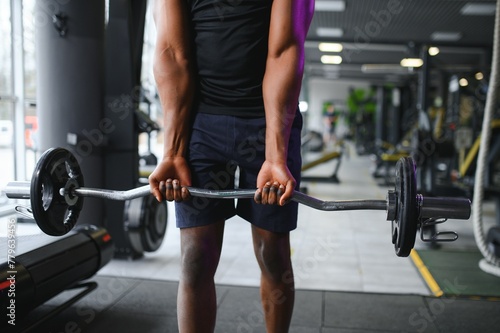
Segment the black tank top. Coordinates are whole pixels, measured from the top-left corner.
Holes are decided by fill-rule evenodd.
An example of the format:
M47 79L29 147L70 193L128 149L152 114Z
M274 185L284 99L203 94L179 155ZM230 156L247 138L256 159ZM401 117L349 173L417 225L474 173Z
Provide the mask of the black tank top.
M264 109L262 91L262 83L267 56L270 15L272 0L187 0L190 6L195 55L198 77L198 87L197 102L194 107L198 112L252 117L264 115Z

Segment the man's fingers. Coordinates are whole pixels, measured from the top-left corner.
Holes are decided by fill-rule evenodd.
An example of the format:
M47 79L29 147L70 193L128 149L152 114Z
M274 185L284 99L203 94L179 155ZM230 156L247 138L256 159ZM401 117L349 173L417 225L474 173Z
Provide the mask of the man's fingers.
M173 190L172 179L167 179L164 184L165 193L165 197L167 201L173 201L174 199Z
M176 179L175 179L172 181L173 191L174 200L178 202L182 201L182 198L181 187L178 180Z
M158 202L162 202L163 201L163 197L158 187L154 186L156 187L151 187L151 192L154 197L155 197Z
M185 200L183 201L189 200L191 196L188 189L186 188L188 187L183 186L181 189L181 194L182 200Z
M255 192L254 198L255 202L260 204L281 205L281 206L285 204L290 200L293 193L294 186L289 187L280 183L276 181L274 183L268 182L260 189Z
M291 181L289 181L286 186L286 188L284 185L283 189L284 193L283 194L280 198L279 201L279 205L282 206L290 202L293 196L295 187L295 182Z
M274 182L271 186L269 191L268 204L273 205L278 203L278 192L280 184L278 182Z
M254 201L259 204L263 203L262 202L262 191L261 189L257 189L254 196Z
M269 194L271 185L270 182L267 182L264 186L262 190L262 194L261 203L264 204L268 204L269 198Z
M285 186L281 184L279 187L278 192L277 191L278 198L282 198L281 197L285 192Z
M159 188L152 188L152 192L155 196L158 201L164 200L171 201L175 201L179 202L182 201L189 200L191 196L187 187L181 185L179 179L168 179L165 181L160 181L158 187Z

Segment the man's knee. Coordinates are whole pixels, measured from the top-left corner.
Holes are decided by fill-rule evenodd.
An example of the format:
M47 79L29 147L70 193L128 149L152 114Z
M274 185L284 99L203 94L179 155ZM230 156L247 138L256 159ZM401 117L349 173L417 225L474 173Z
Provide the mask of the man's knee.
M182 244L181 261L182 275L186 282L198 283L208 279L208 280L212 279L215 274L219 260L220 252L214 246L210 246L202 242L189 241Z
M264 242L257 243L256 255L263 272L263 274L276 281L281 281L284 275L289 271L291 271L290 247L288 242Z

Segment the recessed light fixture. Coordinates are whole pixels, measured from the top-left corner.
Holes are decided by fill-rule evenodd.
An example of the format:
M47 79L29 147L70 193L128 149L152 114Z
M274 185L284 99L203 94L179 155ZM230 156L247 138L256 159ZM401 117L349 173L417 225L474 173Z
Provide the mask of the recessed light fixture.
M440 52L439 48L437 47L430 47L428 50L429 55L431 56L435 56L439 54Z
M492 3L469 3L463 6L461 10L461 14L464 15L484 15L482 16L491 15L495 15L496 5L494 2Z
M462 37L462 33L458 32L452 32L438 31L431 34L431 39L434 41L457 41L461 39Z
M481 80L485 77L484 76L482 72L477 72L475 75L476 80L480 81Z
M315 11L327 11L340 12L345 11L345 1L339 0L327 1L319 0L315 2Z
M321 42L323 43L319 43L318 47L320 51L325 52L340 52L344 49L343 48L342 44L338 43L327 43Z
M341 64L342 62L342 57L337 55L322 55L321 58L321 62L324 64Z
M422 66L423 64L423 60L419 58L405 58L401 60L400 64L402 67L406 67L417 68Z
M339 28L330 28L320 27L316 29L316 34L321 37L342 37L343 35L343 29Z
M468 86L468 80L464 78L461 78L459 81L459 85L462 87L464 87Z

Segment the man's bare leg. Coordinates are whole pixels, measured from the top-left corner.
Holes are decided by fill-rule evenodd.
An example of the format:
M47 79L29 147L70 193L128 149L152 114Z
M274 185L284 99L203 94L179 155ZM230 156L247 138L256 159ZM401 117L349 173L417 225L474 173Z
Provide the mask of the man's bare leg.
M224 228L224 221L220 221L210 225L190 228L184 228L180 230L181 238L181 274L178 292L177 305L179 331L182 333L191 333L213 332L215 327L216 317L217 303L215 288L214 277L219 261L222 248L222 244Z
M252 231L255 255L261 269L261 299L264 311L267 331L269 333L284 333L288 332L293 311L294 303L294 285L293 272L290 255L289 233L273 233L253 226Z

